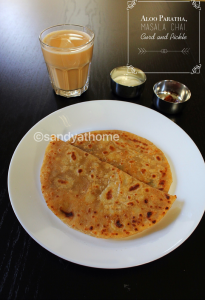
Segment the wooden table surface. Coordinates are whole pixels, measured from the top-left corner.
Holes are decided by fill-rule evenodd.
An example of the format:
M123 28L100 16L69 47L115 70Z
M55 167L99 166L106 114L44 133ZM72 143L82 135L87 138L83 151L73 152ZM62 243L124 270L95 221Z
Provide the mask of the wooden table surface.
M204 89L205 85L204 70L204 52L205 4L201 2L200 11L190 2L154 2L138 1L129 12L129 63L143 70L147 75L147 82L142 96L138 99L123 99L113 94L110 88L109 72L115 67L128 64L127 41L127 1L121 0L0 0L0 120L1 151L0 164L0 299L202 299L204 295L205 239L205 219L203 218L194 232L182 245L167 255L153 262L136 267L114 270L98 269L82 266L59 258L42 247L31 238L20 224L14 213L8 196L7 179L9 164L16 147L28 130L44 117L57 110L75 103L105 99L129 101L156 110L152 103L152 88L155 83L163 79L172 79L183 83L189 87L192 94L191 99L184 111L177 115L166 115L187 133L195 143L205 159L205 104ZM70 23L86 25L96 33L89 89L81 97L68 99L55 95L51 87L38 38L40 32L47 27L63 23ZM185 30L171 29L169 21L159 22L142 21L142 17L155 17L161 15L187 18ZM186 33L187 40L144 40L139 37L144 32L151 37L156 31L157 35ZM144 31L141 26L145 23L166 23L166 31L161 29ZM200 63L200 72L191 74ZM182 49L189 49L187 54L182 53ZM167 49L168 53L161 53L161 49ZM146 51L142 56L140 48Z

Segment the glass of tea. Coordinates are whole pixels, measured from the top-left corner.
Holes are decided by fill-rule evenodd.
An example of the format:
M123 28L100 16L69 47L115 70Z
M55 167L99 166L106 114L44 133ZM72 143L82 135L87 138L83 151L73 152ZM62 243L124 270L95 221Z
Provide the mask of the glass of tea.
M39 38L43 54L46 64L52 86L56 94L66 97L74 97L79 96L88 89L92 56L93 52L94 38L94 33L88 28L84 26L68 24L63 24L50 27L41 32Z

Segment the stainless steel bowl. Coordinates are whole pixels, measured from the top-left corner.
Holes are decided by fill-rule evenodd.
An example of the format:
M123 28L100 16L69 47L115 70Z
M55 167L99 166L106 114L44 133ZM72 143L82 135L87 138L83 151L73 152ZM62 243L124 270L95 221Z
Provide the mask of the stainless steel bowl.
M132 98L140 96L144 88L146 77L145 73L141 70L137 68L135 68L131 66L122 66L116 68L112 70L110 74L111 80L111 88L113 92L117 95L121 97L128 98Z
M153 88L153 102L156 108L163 113L172 114L178 113L182 111L186 105L191 96L191 93L189 89L183 84L173 80L164 80L155 84ZM177 99L178 103L174 103L164 100L167 95L171 95L174 99Z

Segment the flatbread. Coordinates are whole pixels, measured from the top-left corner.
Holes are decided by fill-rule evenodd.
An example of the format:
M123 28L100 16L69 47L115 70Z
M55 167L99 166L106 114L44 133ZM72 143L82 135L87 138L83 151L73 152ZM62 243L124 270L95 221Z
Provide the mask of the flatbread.
M51 141L47 147L41 170L40 176L42 192L48 206L54 214L70 227L90 235L100 238L123 238L140 232L156 224L168 211L175 200L177 196L172 196L149 186L132 177L126 173L115 167L82 150L62 141Z
M148 140L128 132L117 130L105 130L101 131L94 131L77 135L70 139L69 143L97 157L101 160L109 163L127 173L137 179L153 187L165 192L169 191L172 181L172 175L170 166L163 152L159 149L151 142ZM99 140L102 136L106 137L102 140ZM119 140L115 137L119 135Z

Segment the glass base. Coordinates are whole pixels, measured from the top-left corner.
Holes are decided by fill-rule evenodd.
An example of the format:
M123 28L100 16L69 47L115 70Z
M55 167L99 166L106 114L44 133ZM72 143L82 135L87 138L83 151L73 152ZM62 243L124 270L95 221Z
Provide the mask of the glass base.
M52 86L56 94L61 96L66 97L68 98L81 96L88 88L89 86L89 82L87 81L85 85L83 85L85 86L79 89L69 91L67 90L60 89L55 86L52 83Z

